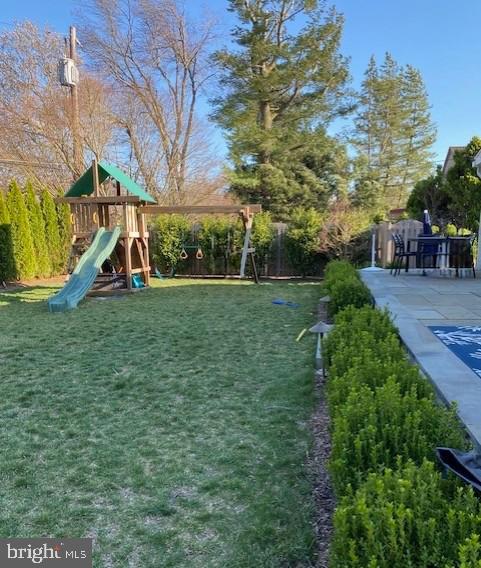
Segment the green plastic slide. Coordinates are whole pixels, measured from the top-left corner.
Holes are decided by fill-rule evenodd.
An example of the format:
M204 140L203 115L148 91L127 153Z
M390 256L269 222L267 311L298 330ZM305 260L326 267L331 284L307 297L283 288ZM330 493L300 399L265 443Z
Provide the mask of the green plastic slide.
M104 262L112 253L119 238L121 230L118 226L112 231L107 231L102 227L98 229L92 243L88 249L82 256L74 271L65 285L60 291L48 299L48 307L50 312L62 312L67 310L76 308L78 304L85 296L93 284Z

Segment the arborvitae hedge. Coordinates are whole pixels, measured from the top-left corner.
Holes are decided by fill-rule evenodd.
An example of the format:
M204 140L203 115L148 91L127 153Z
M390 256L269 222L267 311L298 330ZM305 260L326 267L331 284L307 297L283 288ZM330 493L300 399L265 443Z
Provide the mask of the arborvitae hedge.
M59 274L63 269L64 257L59 229L58 217L56 207L53 198L47 190L43 190L41 196L41 204L45 226L45 232L49 254L51 264L54 273Z
M7 205L6 200L2 191L1 189L0 192L0 224L7 224L10 222L10 218Z
M0 189L0 283L9 281L15 279L16 275L16 270L14 258L13 243L12 239L9 214L5 199L2 191Z
M13 243L10 224L0 224L0 283L10 281L15 279L17 274L14 257Z
M29 215L30 226L35 250L37 267L36 276L41 277L49 277L52 273L52 269L49 252L46 239L45 230L45 225L41 207L36 195L31 184L27 182L26 191L26 202Z
M64 203L57 205L57 213L60 243L60 258L59 256L60 272L62 273L66 272L72 245L72 234L71 213L69 205Z
M37 272L37 268L33 238L30 227L28 211L24 199L22 192L16 183L12 181L7 197L7 204L9 212L14 254L15 258L16 273L17 279L27 279L35 277Z
M16 279L39 277L62 274L65 270L71 247L71 232L70 211L68 205L61 205L57 208L52 197L47 191L43 191L41 203L35 193L31 184L27 182L24 194L16 182L12 182L6 196L0 189L0 261L0 281L8 281Z

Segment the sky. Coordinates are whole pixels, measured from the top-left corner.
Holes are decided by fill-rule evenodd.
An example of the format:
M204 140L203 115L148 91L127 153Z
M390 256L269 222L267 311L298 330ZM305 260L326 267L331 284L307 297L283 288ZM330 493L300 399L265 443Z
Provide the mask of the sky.
M419 69L425 82L432 108L432 117L438 128L438 137L434 149L437 162L442 163L450 145L465 145L473 135L481 135L481 66L479 57L481 41L479 27L481 20L481 0L458 0L454 3L447 0L333 0L332 2L345 18L345 26L341 52L351 59L350 67L354 88L359 87L369 59L373 54L380 62L388 50L401 65L409 64ZM73 22L75 9L82 3L75 0L0 0L0 27L10 27L14 21L28 19L40 25L46 25L61 33L67 33L69 25ZM227 12L227 0L184 0L186 11L198 17L204 7L218 18L222 44L229 45L229 30L234 24L234 16Z

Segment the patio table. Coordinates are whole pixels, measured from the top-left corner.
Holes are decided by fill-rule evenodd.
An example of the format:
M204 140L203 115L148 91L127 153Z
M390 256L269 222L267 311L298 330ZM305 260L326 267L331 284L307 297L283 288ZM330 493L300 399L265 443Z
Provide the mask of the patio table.
M419 244L420 243L432 244L439 247L439 253L431 255L434 256L439 257L439 270L441 270L449 268L450 248L450 242L456 241L458 242L469 241L471 237L469 236L456 236L452 237L442 236L420 236L418 237L413 237L408 239L407 250L411 251L411 242ZM417 258L417 265L421 257L421 253Z
M448 237L442 236L421 236L417 237L412 237L408 239L407 248L409 252L411 249L411 242L418 244L418 250L419 254L416 258L416 263L419 267L421 256L421 250L418 243L424 243L434 245L432 246L437 248L435 249L441 251L437 254L433 254L433 256L439 257L439 268L440 270L448 267L449 263L448 250L447 252L448 244Z

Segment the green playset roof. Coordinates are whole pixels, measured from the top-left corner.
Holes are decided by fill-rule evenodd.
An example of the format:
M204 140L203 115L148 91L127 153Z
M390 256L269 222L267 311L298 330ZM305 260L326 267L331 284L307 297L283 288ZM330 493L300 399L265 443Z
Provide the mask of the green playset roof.
M156 203L156 200L121 170L117 167L111 164L102 161L97 164L98 170L99 184L103 183L109 176L116 180L126 189L129 194L139 197L143 201L150 203ZM64 197L79 197L92 194L94 190L92 166L70 187Z

